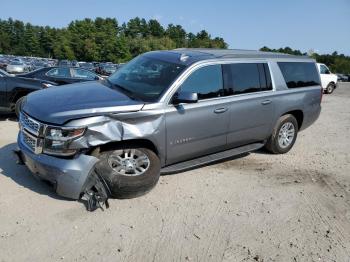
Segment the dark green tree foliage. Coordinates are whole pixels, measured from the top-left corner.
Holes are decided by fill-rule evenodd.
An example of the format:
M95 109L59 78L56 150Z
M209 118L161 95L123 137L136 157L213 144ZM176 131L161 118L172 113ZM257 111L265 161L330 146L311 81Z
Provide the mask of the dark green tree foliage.
M345 56L344 54L340 54L340 55L336 52L331 53L333 54L327 54L323 55L311 52L310 56L314 58L317 62L326 64L331 70L333 72L337 73L350 74L350 56ZM282 48L276 49L271 49L265 46L260 49L260 51L285 53L295 55L307 55L307 53L303 53L299 50L294 50L289 47Z
M47 26L36 26L9 18L8 20L0 20L0 53L17 55L49 57L61 59L75 59L83 61L103 61L122 62L127 61L143 52L154 50L171 49L185 47L228 48L223 38L212 38L209 33L203 30L197 34L188 33L179 25L170 24L165 29L156 19L147 20L136 17L119 26L117 20L112 18L104 18L88 19L72 21L67 28L54 28Z

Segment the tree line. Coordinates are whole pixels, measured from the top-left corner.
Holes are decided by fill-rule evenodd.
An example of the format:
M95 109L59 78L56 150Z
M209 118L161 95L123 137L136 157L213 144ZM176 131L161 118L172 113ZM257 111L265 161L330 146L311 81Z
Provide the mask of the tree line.
M260 49L260 51L275 52L285 53L293 55L308 55L314 58L317 62L326 64L330 69L331 71L335 73L350 74L350 56L347 56L343 54L338 54L336 51L331 54L319 54L312 51L312 50L308 53L304 53L299 50L293 50L292 48L288 47L276 49L271 49L265 46Z
M26 56L48 57L53 58L86 61L111 61L117 63L127 61L141 53L153 50L172 49L181 47L196 48L200 47L207 48L227 48L227 44L223 38L217 37L213 38L207 31L203 30L195 34L187 31L180 25L169 24L165 29L157 20L153 19L148 20L136 17L120 25L116 19L112 18L102 18L78 20L70 22L66 28L56 28L48 26L38 26L34 25L10 18L7 20L0 20L0 54L8 54Z

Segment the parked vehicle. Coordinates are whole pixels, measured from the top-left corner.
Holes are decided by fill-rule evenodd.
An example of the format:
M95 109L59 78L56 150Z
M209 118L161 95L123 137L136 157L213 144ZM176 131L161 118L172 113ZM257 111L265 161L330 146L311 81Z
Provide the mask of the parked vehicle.
M333 93L334 89L336 89L337 85L338 77L335 73L334 75L325 64L317 63L318 68L320 73L322 86L325 93L329 94Z
M105 63L107 64L99 64L99 65L96 70L97 73L104 76L108 76L114 73L117 69L116 65L109 63Z
M1 57L0 60L0 69L5 70L6 70L7 64L8 66L9 60L7 58L3 57Z
M57 65L57 66L62 67L71 67L72 65L70 61L66 60L60 60Z
M102 80L103 78L95 73L85 69L70 67L46 67L30 72L26 74L21 74L22 77L33 78L41 79L49 81L54 82L59 85L69 84L79 82L87 81Z
M271 152L277 154L287 153L294 145L299 131L303 130L315 122L320 114L322 93L320 77L314 60L310 58L254 51L195 49L178 49L180 50L150 52L133 59L105 81L88 82L44 90L29 95L23 104L20 120L21 129L18 140L18 156L32 172L37 174L43 179L51 182L59 195L74 199L82 197L87 200L89 210L95 209L109 197L128 198L142 195L156 185L160 174L177 172L266 147Z
M95 67L93 63L81 62L83 63L79 63L79 67L85 69L89 70L94 72L95 71Z
M17 61L12 61L7 65L6 70L9 73L21 73L28 72L30 67L23 62Z
M337 76L338 81L341 82L348 82L349 81L349 77L347 75L343 74L336 74Z
M0 107L1 111L15 111L16 107L16 103L23 97L32 92L55 85L55 84L50 82L41 80L24 78L16 76L12 76L6 72L0 69ZM18 111L15 113L19 113Z

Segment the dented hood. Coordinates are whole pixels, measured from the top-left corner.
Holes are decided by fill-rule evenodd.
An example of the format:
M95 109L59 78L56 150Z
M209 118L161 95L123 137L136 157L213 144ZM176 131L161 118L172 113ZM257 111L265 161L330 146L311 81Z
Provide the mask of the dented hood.
M26 100L23 105L23 111L40 121L52 124L62 125L68 121L75 119L92 116L112 113L138 111L142 109L144 102L137 100L131 98L120 90L111 87L109 83L105 81L90 81L86 82L55 87L51 87L47 89L35 92L28 95Z

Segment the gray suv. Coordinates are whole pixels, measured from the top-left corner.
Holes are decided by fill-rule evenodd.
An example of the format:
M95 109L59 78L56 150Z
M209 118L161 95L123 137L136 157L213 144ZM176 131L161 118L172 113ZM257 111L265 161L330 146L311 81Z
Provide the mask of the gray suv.
M89 210L93 210L110 197L127 198L142 195L156 185L161 173L171 173L185 170L265 147L269 151L276 154L286 153L294 146L298 132L313 124L320 114L322 94L319 72L312 58L254 51L199 49L176 49L178 50L149 52L135 58L107 79L100 81L80 83L47 89L30 94L22 104L17 154L21 163L25 163L32 172L42 179L50 182L59 195L74 199L83 198L87 200Z

